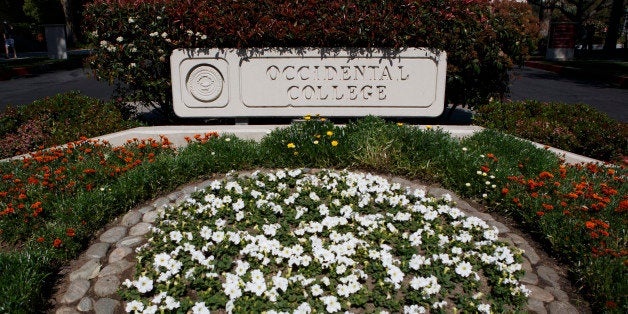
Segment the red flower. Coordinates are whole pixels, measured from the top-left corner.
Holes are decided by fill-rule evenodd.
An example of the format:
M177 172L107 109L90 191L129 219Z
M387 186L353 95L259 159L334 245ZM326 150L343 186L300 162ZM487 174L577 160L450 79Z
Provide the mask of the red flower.
M42 237L38 237L37 240L37 242L42 243L44 240L44 238Z
M591 232L590 234L591 238L594 238L595 239L599 237L599 234L595 232Z
M542 206L543 207L547 210L552 210L554 207L551 205L543 203Z
M491 169L485 166L481 166L480 169L481 167L481 171L485 172L489 172L490 170Z
M504 195L508 193L510 191L506 188L503 188L501 191L502 194Z
M66 232L66 234L70 237L71 237L75 236L75 232L73 228L68 228Z
M535 213L539 216L542 216L546 213L542 211L538 211Z
M62 242L60 239L56 238L53 243L53 245L55 248L59 248L61 246Z

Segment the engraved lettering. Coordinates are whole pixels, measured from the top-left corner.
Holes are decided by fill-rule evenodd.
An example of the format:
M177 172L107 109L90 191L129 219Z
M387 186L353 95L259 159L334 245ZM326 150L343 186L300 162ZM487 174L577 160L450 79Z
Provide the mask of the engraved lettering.
M357 95L356 90L357 86L353 86L349 85L350 86L347 86L349 90L349 99L351 100L355 100L357 99Z
M295 100L299 98L298 94L299 96L298 86L290 86L287 91L288 95L289 96L291 100ZM294 93L292 92L296 92L296 94Z
M273 65L272 65L268 67L266 72L270 79L272 80L276 80L279 72L279 68L277 66Z
M338 87L337 85L333 85L332 87L334 91L335 99L338 100L342 99L344 97L344 93L338 94Z
M309 66L301 66L298 70L297 72L301 80L309 80L309 73L308 75L304 77L303 69L309 70Z
M320 100L325 100L327 99L329 95L326 92L323 98L323 95L322 86L318 85L320 86L317 86L319 97Z
M288 69L292 69L294 71L294 66L287 66L283 69L283 73L286 79L289 80L293 80L295 77L294 72L291 76L290 77L288 72L287 74Z
M392 78L387 65L386 65L382 71L381 75L379 79L380 81L385 79L385 76L387 80L392 80Z
M355 71L354 80L364 80L364 75L366 66L354 66ZM359 72L359 76L358 74Z
M307 86L304 86L302 91L303 93L304 98L309 100L312 99L315 93L315 88L309 85L305 85Z
M398 66L398 67L400 70L400 79L403 80L407 80L409 78L409 74L407 74L404 78L403 73L404 75L403 71L403 67L405 66Z
M380 68L377 66L368 66L369 69L372 69L372 80L376 80L376 69Z
M386 86L385 86L380 85L376 86L378 93L378 99L380 100L384 100L386 99L386 95L385 92Z
M342 79L345 80L350 80L351 78L351 76L349 72L350 68L349 66L341 66L342 75Z
M327 80L334 80L335 76L336 76L337 72L336 68L333 66L325 66L327 76L326 77ZM332 72L331 70L333 70L333 74Z
M366 85L362 87L361 90L363 97L365 100L369 99L372 94L372 86L368 85Z

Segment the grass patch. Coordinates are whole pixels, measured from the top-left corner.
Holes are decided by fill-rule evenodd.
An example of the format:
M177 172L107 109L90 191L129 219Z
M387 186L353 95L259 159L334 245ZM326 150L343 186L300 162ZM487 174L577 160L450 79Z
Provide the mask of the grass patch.
M483 131L463 140L456 140L437 130L423 130L370 117L352 122L342 129L327 121L313 117L308 121L273 132L258 143L223 135L194 139L186 149L173 150L166 138L131 142L123 148L113 148L104 143L78 142L68 149L35 153L26 160L0 163L0 225L3 247L13 253L0 255L0 265L19 264L11 275L27 279L30 289L21 289L22 295L10 293L0 295L3 308L36 310L45 300L44 290L36 288L42 280L51 280L51 271L35 266L27 259L14 257L14 252L28 256L40 251L50 265L59 265L75 257L84 249L89 238L112 218L143 202L189 181L206 178L213 173L256 168L301 167L350 168L403 175L408 178L437 182L461 195L481 201L492 210L510 215L549 245L548 249L569 264L576 283L585 289L596 310L623 312L627 309L628 281L624 265L627 236L624 229L628 207L628 187L625 183L627 169L584 165L574 166L562 165L556 156L531 144L494 131ZM35 304L28 301L39 298L44 301Z

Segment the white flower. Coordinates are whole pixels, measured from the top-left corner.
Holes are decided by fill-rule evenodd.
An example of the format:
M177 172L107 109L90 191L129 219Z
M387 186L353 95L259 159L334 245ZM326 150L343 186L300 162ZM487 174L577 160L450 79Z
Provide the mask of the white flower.
M128 23L132 24L133 23L136 21L132 18L130 16L128 19Z
M137 281L134 282L134 285L139 292L141 293L145 293L151 291L153 288L153 280L145 276L140 276Z
M121 42L124 41L124 38L121 36L117 37L116 40L117 42Z
M191 309L193 314L210 314L210 313L209 309L205 306L205 302L196 302L193 308Z
M126 312L132 312L132 311L136 313L142 312L144 309L144 305L142 302L135 300L132 301L127 303L125 309Z
M457 274L463 277L468 277L472 272L472 265L468 262L461 262L456 266L455 271Z
M151 37L156 37L160 34L157 32L153 32L148 35Z
M339 311L341 308L341 304L336 300L338 299L334 296L327 296L319 298L322 300L326 307L326 309L329 313L333 313Z
M311 291L313 296L318 296L322 294L324 292L320 286L321 285L316 284L311 286Z
M223 241L225 237L225 233L222 231L217 231L212 234L212 240L217 243L219 243Z
M167 296L165 300L165 308L169 310L173 310L180 307L180 302L170 296Z
M491 313L490 306L491 305L487 304L482 303L477 306L478 312L483 313L489 314Z
M426 309L424 307L417 305L412 305L410 306L404 306L404 313L407 314L419 314L426 313Z
M169 35L165 32L164 31L161 35L162 38L167 38L168 36Z
M158 309L157 305L153 305L146 307L142 313L143 314L153 314L157 313Z
M293 313L293 314L297 313L298 314L306 314L311 313L312 310L309 304L305 302L303 302Z

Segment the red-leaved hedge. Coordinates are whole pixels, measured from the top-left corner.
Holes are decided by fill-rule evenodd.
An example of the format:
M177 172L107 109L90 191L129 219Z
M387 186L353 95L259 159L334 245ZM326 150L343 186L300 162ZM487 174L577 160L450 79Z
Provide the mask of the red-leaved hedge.
M176 48L284 47L426 47L444 50L448 53L447 102L472 106L486 102L489 98L502 95L507 89L509 79L507 72L515 63L520 63L533 47L539 29L528 5L509 0L396 0L392 1L350 0L327 1L319 0L296 1L292 0L191 1L167 0L95 0L86 8L85 25L89 25L95 52L89 63L98 77L125 85L125 99L159 107L172 113L170 82L169 55Z

